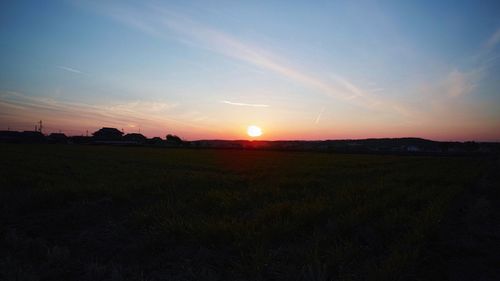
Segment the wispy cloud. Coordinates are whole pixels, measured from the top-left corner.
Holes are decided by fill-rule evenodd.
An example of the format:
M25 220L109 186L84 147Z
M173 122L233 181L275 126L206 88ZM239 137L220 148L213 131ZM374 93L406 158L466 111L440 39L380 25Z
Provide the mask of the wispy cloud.
M496 61L500 56L496 55L492 55L492 51L500 42L500 28L499 28L489 36L482 44L468 59L470 63L470 66L461 69L457 67L453 68L448 72L443 74L439 80L426 89L430 93L437 97L444 95L447 99L454 99L459 98L474 92L480 83L482 78L487 74L488 70Z
M479 77L479 75L476 71L467 73L461 72L455 69L449 73L443 83L443 91L450 97L455 98L463 96L472 92L476 86L476 83Z
M57 65L59 66L55 66L58 68L65 71L79 74L83 74L85 73L77 69L65 66Z
M423 100L420 104L423 114L418 117L429 127L436 126L434 127L454 128L458 131L468 131L470 132L492 127L498 127L498 121L490 117L497 114L493 104L481 101L477 96L473 98L465 98L466 96L482 94L478 90L483 78L487 76L489 69L494 63L499 56L492 55L492 51L500 42L500 29L498 29L482 42L481 47L475 50L470 56L466 58L467 65L460 67L456 66L443 73L433 81L428 81L421 85L419 92L422 94Z
M378 92L382 92L386 89L382 88L376 88L368 90L373 93Z
M248 63L266 71L271 71L306 87L314 89L319 93L329 96L347 103L378 110L390 111L398 114L402 111L394 110L394 103L399 108L405 108L406 106L395 101L391 101L386 98L382 98L371 91L366 91L346 78L335 75L335 79L324 79L308 71L294 66L290 61L271 52L251 44L246 43L226 33L178 13L159 5L151 5L144 9L135 9L124 4L116 3L115 4L94 2L93 7L98 13L104 14L120 22L150 35L164 38L173 39L193 47L206 49Z
M140 101L118 102L112 104L102 105L89 104L76 102L64 101L59 99L35 97L15 92L0 92L0 123L8 124L14 122L25 124L30 124L35 120L43 119L55 124L59 124L63 127L75 130L85 128L93 128L106 125L130 127L140 126L144 129L151 131L156 131L168 128L176 128L180 130L183 128L194 128L198 131L212 131L208 127L183 117L182 111L176 110L179 104L173 103L168 103L161 101ZM197 114L197 121L203 121L202 116Z
M221 103L237 106L257 107L269 107L269 105L265 104L253 104L249 103L233 102L225 100L222 100Z
M500 26L486 41L484 44L484 48L489 49L493 49L500 41Z

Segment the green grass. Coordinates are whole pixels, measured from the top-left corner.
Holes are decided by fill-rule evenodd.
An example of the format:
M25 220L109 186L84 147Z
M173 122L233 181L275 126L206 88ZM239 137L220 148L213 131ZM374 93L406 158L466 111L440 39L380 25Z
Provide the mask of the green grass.
M0 280L394 280L411 279L426 242L438 226L452 200L480 177L485 162L477 158L455 157L426 157L328 154L322 153L222 150L194 150L89 146L31 145L2 145L0 149L0 201L1 207Z

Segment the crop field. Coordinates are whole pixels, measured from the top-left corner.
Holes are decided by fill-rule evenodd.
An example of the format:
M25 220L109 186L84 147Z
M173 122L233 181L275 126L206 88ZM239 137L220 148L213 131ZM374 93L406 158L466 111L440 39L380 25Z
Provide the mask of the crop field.
M162 149L158 148L61 145L14 145L0 144L0 161L0 280L415 280L429 240L437 230L453 201L481 178L487 161L478 157L440 157L331 154L327 153L227 150Z

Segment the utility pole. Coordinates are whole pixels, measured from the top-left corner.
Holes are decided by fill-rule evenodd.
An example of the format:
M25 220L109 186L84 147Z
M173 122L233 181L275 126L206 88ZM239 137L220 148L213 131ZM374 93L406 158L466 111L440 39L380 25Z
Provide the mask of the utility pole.
M40 120L39 123L39 128L38 128L40 133L42 133L43 125L42 124L42 120Z

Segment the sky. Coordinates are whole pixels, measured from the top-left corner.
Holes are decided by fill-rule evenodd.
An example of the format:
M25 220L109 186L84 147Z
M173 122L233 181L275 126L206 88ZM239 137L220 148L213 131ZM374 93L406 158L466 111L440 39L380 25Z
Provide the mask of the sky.
M260 126L264 134L257 139L276 140L293 139L308 140L395 137L420 137L434 140L483 141L500 141L500 1L208 1L16 1L0 1L0 130L32 130L38 120L43 120L45 133L62 132L68 135L85 135L103 127L115 127L127 133L139 132L149 137L177 134L184 139L249 139L245 129L251 125Z

